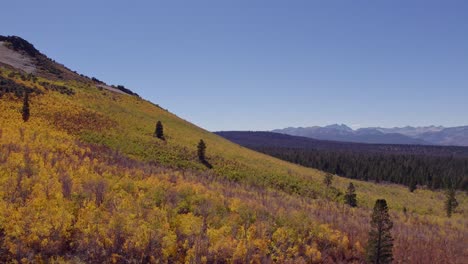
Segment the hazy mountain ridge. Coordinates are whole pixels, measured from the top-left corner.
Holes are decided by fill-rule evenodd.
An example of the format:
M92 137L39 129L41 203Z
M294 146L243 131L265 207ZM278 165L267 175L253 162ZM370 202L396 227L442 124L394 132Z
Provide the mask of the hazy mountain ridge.
M214 133L240 145L248 147L261 147L265 146L274 147L301 148L332 151L350 151L359 153L363 152L368 153L379 153L392 155L399 154L452 157L468 157L468 147L460 146L415 145L405 144L375 144L351 142L320 140L311 138L271 132L255 131L220 131Z
M312 138L324 140L328 140L363 143L386 144L407 144L430 145L443 145L468 146L468 126L450 127L437 126L415 127L410 126L389 128L376 127L360 128L355 130L343 124L334 124L328 126L296 127L298 128L291 127L272 130L272 132Z
M372 127L372 129L375 129L380 131L384 133L397 133L412 137L416 137L424 133L431 132L437 132L441 131L447 127L439 126L428 126L420 127L406 126L404 127L383 128L381 127Z

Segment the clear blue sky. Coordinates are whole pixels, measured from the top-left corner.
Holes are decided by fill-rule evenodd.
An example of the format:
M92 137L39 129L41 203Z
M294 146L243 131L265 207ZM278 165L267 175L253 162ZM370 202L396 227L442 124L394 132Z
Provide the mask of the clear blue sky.
M352 0L292 1L219 0L207 1L6 1L1 4L0 35L18 35L32 42L40 50L52 58L79 72L113 84L123 84L153 102L188 120L209 130L265 130L290 126L324 125L334 123L345 123L353 126L454 125L468 125L468 1Z

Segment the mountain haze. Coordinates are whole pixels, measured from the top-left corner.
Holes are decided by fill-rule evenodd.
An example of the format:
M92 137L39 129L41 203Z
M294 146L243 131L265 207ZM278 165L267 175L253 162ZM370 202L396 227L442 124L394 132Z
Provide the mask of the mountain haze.
M412 137L416 137L421 134L431 132L439 132L445 129L445 127L441 126L434 126L418 127L407 126L403 127L384 128L378 127L372 127L369 129L375 129L384 133L397 133Z
M343 124L335 124L322 127L318 126L308 127L290 127L282 129L276 129L271 131L274 132L325 140L380 144L407 144L430 145L443 145L468 146L468 126L453 127L449 128L439 126L417 127L406 126L406 127L385 128L377 127L361 128L354 130Z
M311 138L271 132L261 131L220 131L215 133L231 141L243 146L254 147L273 147L322 150L333 151L346 151L372 153L384 153L389 155L402 154L449 157L468 157L468 147L458 146L415 145L403 144L375 144L337 141L323 140L319 140Z

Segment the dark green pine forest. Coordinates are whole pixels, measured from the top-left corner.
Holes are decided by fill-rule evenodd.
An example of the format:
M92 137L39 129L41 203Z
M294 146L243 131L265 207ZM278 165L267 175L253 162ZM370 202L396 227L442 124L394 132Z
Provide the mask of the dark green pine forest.
M464 147L408 145L389 145L367 144L325 141L265 132L219 132L218 134L241 145L283 160L353 179L378 182L388 182L406 185L412 191L417 188L423 187L433 189L440 189L453 188L468 191L468 148Z

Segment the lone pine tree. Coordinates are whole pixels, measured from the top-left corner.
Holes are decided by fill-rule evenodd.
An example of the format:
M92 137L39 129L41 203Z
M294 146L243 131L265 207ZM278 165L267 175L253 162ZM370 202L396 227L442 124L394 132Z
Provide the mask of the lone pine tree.
M415 180L416 179L412 179L410 182L409 187L408 187L410 192L414 192L415 189L416 191L417 185L417 184Z
M22 117L24 122L26 122L28 121L30 116L29 99L29 93L26 91L25 91L23 100L22 113Z
M458 205L458 201L456 199L456 193L454 189L453 188L449 188L446 193L446 197L445 206L447 217L451 217L452 214L455 209Z
M156 137L163 140L165 139L164 136L163 126L161 121L158 121L156 125L156 127L154 135Z
M205 154L206 150L206 146L205 142L201 139L199 142L197 147L198 157L201 162L205 162L206 160Z
M368 263L381 264L391 263L393 259L393 255L392 251L393 245L393 239L391 234L391 230L393 226L393 224L389 216L387 204L385 199L378 199L375 204L371 220L371 229L369 233L369 238L366 250Z
M333 179L333 174L329 173L328 172L325 176L323 181L326 186L329 187L331 186Z
M354 183L349 183L345 196L345 203L352 207L356 207L357 205L357 201L356 196L357 196L355 192L355 188L353 184Z

